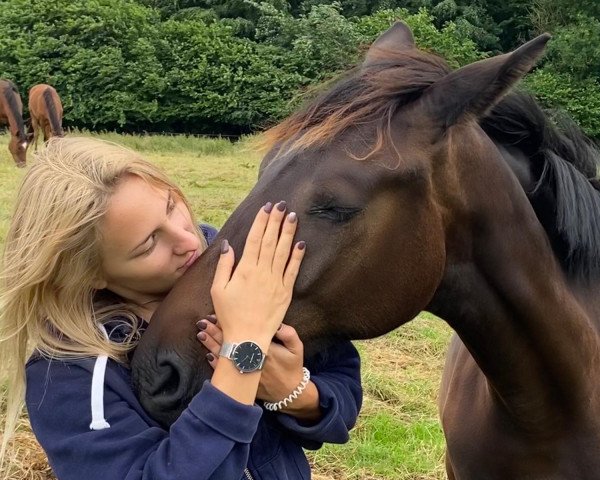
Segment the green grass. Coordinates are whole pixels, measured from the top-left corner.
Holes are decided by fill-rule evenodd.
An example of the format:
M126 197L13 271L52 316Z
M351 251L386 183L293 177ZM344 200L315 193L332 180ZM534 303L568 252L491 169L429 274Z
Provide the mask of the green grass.
M314 468L314 480L439 480L445 478L443 467L444 442L438 419L436 404L444 356L450 333L447 325L430 314L422 314L418 319L381 338L356 343L361 355L363 367L362 374L365 397L361 416L346 445L325 445L321 450L307 453ZM220 226L250 189L256 179L260 156L251 150L248 139L233 143L225 139L206 139L191 137L118 135L113 133L99 134L81 133L125 145L139 151L149 160L159 165L178 183L189 198L199 220ZM7 135L0 135L0 242L4 240L16 192L24 171L15 167L7 148ZM50 479L43 455L27 431L19 439L23 469L14 468L10 475L14 480L35 479Z

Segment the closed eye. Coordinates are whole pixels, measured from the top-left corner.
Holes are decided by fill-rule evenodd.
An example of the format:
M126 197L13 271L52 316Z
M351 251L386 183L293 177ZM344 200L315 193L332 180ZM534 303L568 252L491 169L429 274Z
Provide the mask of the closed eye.
M154 249L155 248L157 239L156 238L156 233L153 233L150 238L151 242L152 242L149 247L138 255L139 256L146 256L150 254Z
M315 206L308 210L307 214L311 215L338 223L343 223L348 221L361 211L361 208L351 207L341 207L333 205L327 205L325 206Z

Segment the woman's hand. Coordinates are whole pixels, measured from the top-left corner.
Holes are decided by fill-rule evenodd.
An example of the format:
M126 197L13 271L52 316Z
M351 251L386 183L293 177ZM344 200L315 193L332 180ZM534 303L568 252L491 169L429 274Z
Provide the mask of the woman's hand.
M305 242L299 242L293 247L293 240L296 230L297 218L294 212L286 216L286 202L280 202L274 206L268 203L258 212L248 234L243 254L234 272L235 257L234 252L225 239L222 244L220 257L210 291L222 331L222 341L233 343L252 341L256 343L266 352L277 329L281 324L291 301L293 287L304 255ZM239 402L252 405L255 401L263 371L257 371L242 375L233 362L217 362L211 381L212 385Z
M221 255L216 270L211 291L214 306L225 341L236 342L251 340L257 343L266 351L272 338L283 319L291 301L293 287L304 255L304 242L299 242L292 248L293 240L297 225L296 213L285 214L286 206L285 202L280 202L274 207L269 203L259 211L249 232L243 254L235 270L232 275L235 258L233 250L225 240L222 245Z
M274 341L270 344L263 368L256 398L268 402L277 402L287 397L300 383L303 377L303 344L294 328L282 323L280 328L275 332L275 337L281 344ZM223 339L223 334L215 315L211 315L197 323L199 330L198 339L209 351L207 359L212 368L216 368ZM311 381L306 390L283 411L302 419L313 421L319 419L320 411L318 403L318 391Z
M261 378L257 395L257 399L270 402L276 402L288 396L298 385L303 377L303 344L293 327L282 324L273 337L282 343L271 342L262 371ZM208 316L207 319L199 321L197 325L200 331L197 337L210 352L207 358L211 366L215 368L219 359L219 354L223 340L223 333L216 320L216 316Z

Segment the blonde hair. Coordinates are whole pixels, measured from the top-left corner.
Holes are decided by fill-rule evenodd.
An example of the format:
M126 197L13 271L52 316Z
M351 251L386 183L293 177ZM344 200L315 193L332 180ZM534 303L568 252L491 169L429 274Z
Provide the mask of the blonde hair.
M131 150L108 142L80 137L54 137L37 157L22 181L4 248L3 270L0 276L0 363L8 375L5 428L0 451L0 466L4 459L9 438L13 433L22 407L25 390L25 362L33 351L52 358L76 358L104 355L121 362L125 361L127 352L134 346L138 336L135 306L124 301L101 306L95 300L97 293L93 286L101 273L99 220L105 215L110 198L124 175L135 175L160 188L169 189L184 201L191 215L191 210L182 192L163 172ZM107 339L101 324L115 315L131 325L131 334L125 342L117 343Z

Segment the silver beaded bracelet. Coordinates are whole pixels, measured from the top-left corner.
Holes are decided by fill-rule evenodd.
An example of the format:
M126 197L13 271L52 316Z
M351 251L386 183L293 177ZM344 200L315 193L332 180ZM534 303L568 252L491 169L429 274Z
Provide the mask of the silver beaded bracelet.
M264 406L267 410L272 411L276 411L286 407L294 401L305 389L309 382L310 378L310 372L307 368L303 367L303 378L301 382L291 394L282 400L278 402L274 403L268 402L264 402Z

